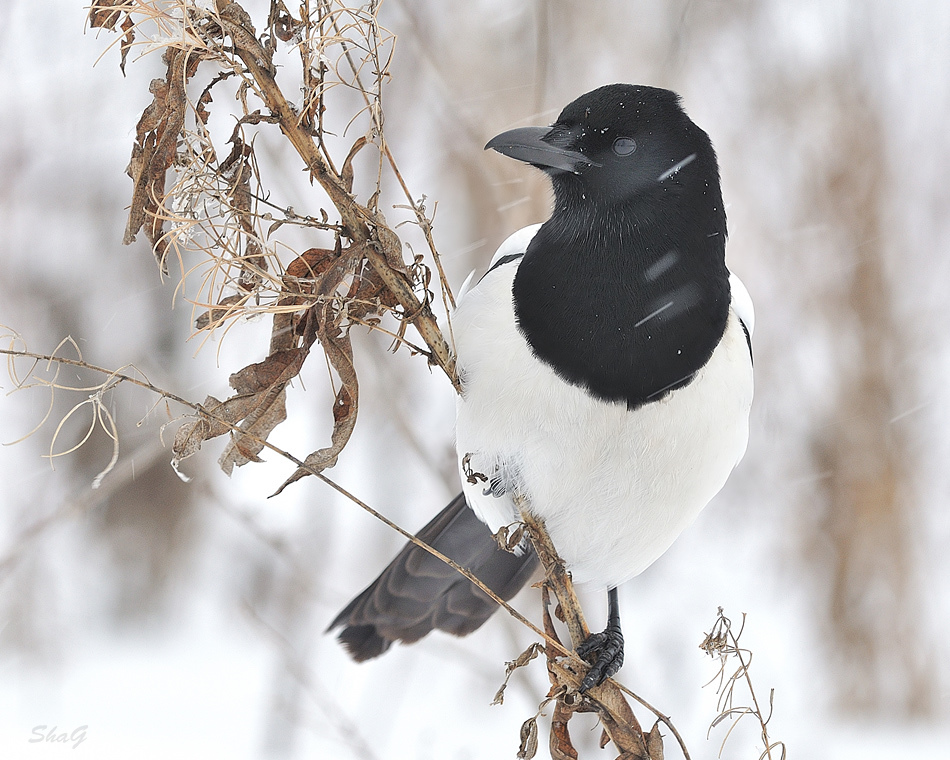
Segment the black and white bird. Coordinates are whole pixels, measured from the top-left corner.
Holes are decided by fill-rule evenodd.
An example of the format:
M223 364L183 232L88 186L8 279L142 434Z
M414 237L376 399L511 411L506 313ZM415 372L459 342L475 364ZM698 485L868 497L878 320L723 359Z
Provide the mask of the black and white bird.
M608 589L608 627L578 649L592 665L581 689L598 684L621 667L623 655L616 587L655 562L716 494L745 452L753 393L752 304L746 288L725 266L726 221L716 156L709 138L685 113L675 92L651 87L617 84L598 88L567 105L553 126L517 128L494 137L485 147L542 169L554 185L554 209L547 222L517 231L500 246L487 272L472 286L465 285L452 320L462 389L458 404L456 441L464 490L418 536L469 569L502 597L509 600L535 573L538 563L530 548L517 556L497 549L491 533L518 520L513 497L518 493L544 523L575 581ZM435 628L463 636L479 627L497 607L468 581L420 548L409 543L377 579L331 623L354 658L361 661L385 652L393 641L414 642Z

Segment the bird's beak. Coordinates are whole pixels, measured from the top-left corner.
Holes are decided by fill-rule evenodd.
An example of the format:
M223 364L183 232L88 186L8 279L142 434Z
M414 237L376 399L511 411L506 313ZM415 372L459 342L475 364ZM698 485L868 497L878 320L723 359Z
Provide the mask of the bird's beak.
M591 167L600 165L581 153L570 149L564 138L549 127L521 127L501 133L493 138L486 144L485 149L492 149L502 154L544 169L555 169L576 174L580 174Z

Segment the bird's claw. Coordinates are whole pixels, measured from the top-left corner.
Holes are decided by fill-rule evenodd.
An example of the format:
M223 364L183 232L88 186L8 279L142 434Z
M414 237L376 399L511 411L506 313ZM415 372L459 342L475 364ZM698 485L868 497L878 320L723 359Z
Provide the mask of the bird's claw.
M585 692L589 689L602 683L617 672L623 664L624 658L624 641L622 633L619 627L608 626L604 631L592 634L581 644L577 648L577 654L590 663L591 667L581 683L580 691Z

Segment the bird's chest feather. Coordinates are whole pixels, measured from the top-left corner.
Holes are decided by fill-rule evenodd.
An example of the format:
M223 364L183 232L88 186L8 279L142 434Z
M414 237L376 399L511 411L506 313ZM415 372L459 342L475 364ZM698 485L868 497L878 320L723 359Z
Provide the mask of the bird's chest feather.
M510 495L517 489L529 498L532 510L544 518L559 550L578 579L613 585L641 571L659 556L714 495L744 452L752 391L751 364L739 320L729 311L720 341L688 383L660 394L661 398L630 407L626 399L606 401L578 383L567 382L559 370L539 358L517 323L512 290L514 263L489 273L464 299L453 320L464 390L459 402L457 434L465 493L472 507L494 529L515 520ZM585 307L595 312L599 305L592 299Z
M512 287L516 322L536 357L550 366L561 378L603 400L624 402L630 410L657 400L667 393L688 384L707 361L724 333L729 307L728 273L722 263L721 240L719 251L691 250L691 240L677 245L662 239L637 236L635 241L624 246L622 235L609 243L587 238L567 243L545 241L543 227L519 266Z

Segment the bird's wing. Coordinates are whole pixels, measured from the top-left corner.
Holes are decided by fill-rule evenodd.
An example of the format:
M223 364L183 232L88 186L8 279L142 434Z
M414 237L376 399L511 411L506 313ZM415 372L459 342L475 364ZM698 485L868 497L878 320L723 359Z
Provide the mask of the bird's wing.
M344 626L339 637L355 660L361 661L375 657L386 651L394 641L415 642L436 628L459 636L474 632L498 608L495 602L450 566L415 544L409 542L377 579L339 613L328 629ZM530 550L518 556L499 549L487 526L478 519L460 494L417 534L419 538L472 572L504 600L510 599L523 587L538 566L536 555Z
M506 357L511 360L525 350L525 341L518 329L513 309L512 283L519 265L532 240L542 225L536 224L521 229L511 235L499 246L486 272L473 283L470 276L468 286L458 299L455 334L463 392L458 401L460 414L463 406L472 401L467 381L471 381L477 368L496 364L497 357ZM457 426L457 443L463 492L474 512L494 531L518 519L512 493L517 489L516 474L509 470L505 461L496 461L497 446L485 442L483 434L476 436L477 443L472 442L469 426ZM494 417L497 413L496 394L504 394L508 380L507 372L501 370L486 378L483 372L479 375L479 412L470 411L464 418L477 421L475 427L483 433L485 427L492 428Z
M754 307L752 299L747 289L737 275L730 272L729 280L732 297L732 307L744 325L750 336L753 335L755 318Z
M525 227L512 234L502 243L493 256L486 274L490 272L498 266L523 255L532 239L542 225L540 223ZM477 271L473 270L464 281L457 294L457 300L459 303L470 290Z
M489 271L503 258L513 255L523 255L531 241L543 224L539 223L524 227L509 236L499 247L493 257L490 263Z

